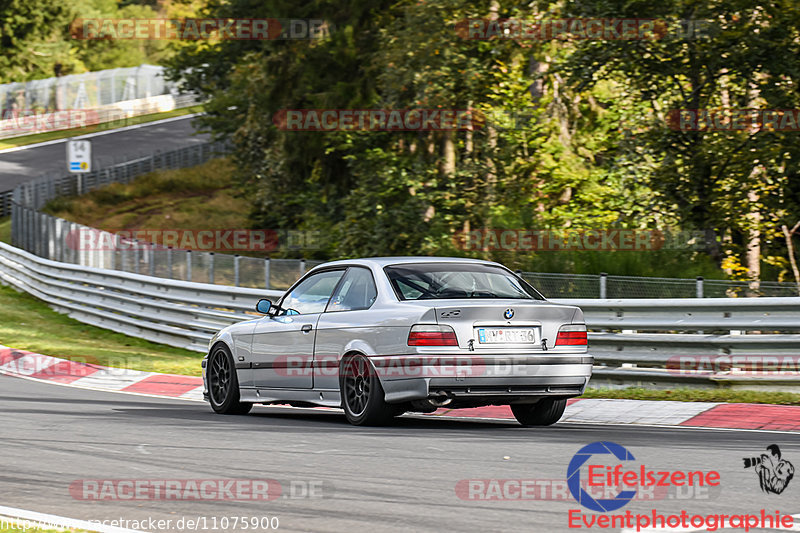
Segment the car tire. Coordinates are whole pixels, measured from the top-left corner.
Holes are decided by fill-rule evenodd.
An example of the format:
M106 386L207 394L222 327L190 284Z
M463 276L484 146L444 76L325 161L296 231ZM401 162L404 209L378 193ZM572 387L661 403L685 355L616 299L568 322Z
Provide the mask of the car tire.
M513 404L510 406L513 414L520 424L527 427L540 426L547 426L556 423L562 416L565 410L567 403L567 398L544 398L538 402L533 404Z
M247 414L252 408L253 404L248 402L240 402L240 393L237 375L230 350L223 344L217 344L212 350L208 359L207 372L209 402L215 413L240 415Z
M398 408L385 402L385 394L379 379L372 365L366 356L359 354L344 357L341 365L340 378L340 388L342 403L346 418L351 424L359 426L375 426L384 425L391 421L398 411Z

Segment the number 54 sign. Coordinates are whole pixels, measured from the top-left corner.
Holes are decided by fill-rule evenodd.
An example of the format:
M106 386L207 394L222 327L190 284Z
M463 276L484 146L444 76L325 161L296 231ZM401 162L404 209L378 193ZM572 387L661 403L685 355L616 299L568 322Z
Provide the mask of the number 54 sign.
M68 171L72 173L86 173L91 172L91 142L87 140L71 140L67 142L67 163Z

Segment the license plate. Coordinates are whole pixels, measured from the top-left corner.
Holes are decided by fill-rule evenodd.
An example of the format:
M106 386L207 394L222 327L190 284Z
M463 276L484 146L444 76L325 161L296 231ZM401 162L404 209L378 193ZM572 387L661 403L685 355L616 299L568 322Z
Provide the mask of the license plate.
M507 343L512 344L533 343L537 342L537 328L477 328L478 338L480 344L500 344Z

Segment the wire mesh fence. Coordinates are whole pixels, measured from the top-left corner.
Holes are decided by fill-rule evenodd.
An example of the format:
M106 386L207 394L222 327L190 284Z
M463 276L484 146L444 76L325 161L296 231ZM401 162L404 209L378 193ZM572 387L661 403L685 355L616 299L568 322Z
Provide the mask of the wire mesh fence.
M800 296L800 289L796 283L763 281L757 283L726 280L710 280L702 278L674 278L629 276L549 273L520 272L520 275L549 298L605 298L614 299L637 298L710 298L776 296Z
M179 249L122 239L113 240L114 234L100 231L38 211L29 207L15 205L12 229L12 244L44 258L90 267L103 268L170 279L253 288L286 289L310 269L324 262L317 260L291 259L275 259ZM96 242L116 242L117 246L110 248L95 246L85 247L79 240L70 236L80 235L81 231L90 231L94 235L101 235Z
M0 84L0 109L5 116L17 111L30 110L52 111L70 109L89 109L121 102L168 94L176 95L178 91L177 85L165 79L163 67L144 64L136 67L111 69L23 82Z

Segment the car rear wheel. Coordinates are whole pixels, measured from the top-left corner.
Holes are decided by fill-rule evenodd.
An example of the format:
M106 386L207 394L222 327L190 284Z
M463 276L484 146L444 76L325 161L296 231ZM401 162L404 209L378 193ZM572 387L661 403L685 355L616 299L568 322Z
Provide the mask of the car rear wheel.
M385 395L379 379L371 364L367 358L359 353L348 357L343 361L340 381L341 387L342 404L347 419L351 424L369 426L387 424L396 414L398 409L388 404L384 400Z
M239 384L232 357L227 347L222 344L215 346L209 359L207 369L209 396L211 406L214 411L221 414L247 414L252 408L252 403L240 402Z
M544 398L538 402L533 404L513 404L510 406L513 414L520 424L527 427L536 426L547 426L556 423L562 416L565 410L567 402L567 398Z

